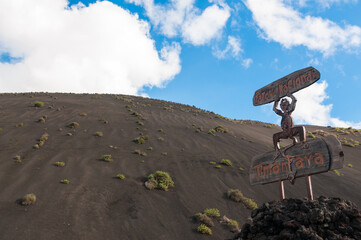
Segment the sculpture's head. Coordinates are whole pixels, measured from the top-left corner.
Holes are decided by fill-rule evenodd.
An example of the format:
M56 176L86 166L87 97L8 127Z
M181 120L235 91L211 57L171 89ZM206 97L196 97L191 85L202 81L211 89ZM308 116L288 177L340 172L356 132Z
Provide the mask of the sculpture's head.
M281 100L280 107L284 113L286 111L289 109L290 103L286 98L284 98Z

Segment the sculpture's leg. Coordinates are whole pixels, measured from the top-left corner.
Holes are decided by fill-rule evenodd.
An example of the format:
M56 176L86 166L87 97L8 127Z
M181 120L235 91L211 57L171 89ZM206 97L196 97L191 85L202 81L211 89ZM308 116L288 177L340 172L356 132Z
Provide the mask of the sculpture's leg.
M274 162L280 154L280 147L279 143L280 135L282 132L277 132L279 133L275 133L273 136L273 143L275 151L275 154L273 160Z
M292 128L292 134L294 139L296 138L294 137L297 133L298 135L299 133L300 141L302 144L302 148L307 148L306 139L306 130L304 126L297 126Z
M278 132L273 135L273 141L275 152L275 154L273 160L274 162L280 154L284 157L285 157L285 155L283 151L281 151L279 143L280 138L281 139L286 139L289 137L283 132Z

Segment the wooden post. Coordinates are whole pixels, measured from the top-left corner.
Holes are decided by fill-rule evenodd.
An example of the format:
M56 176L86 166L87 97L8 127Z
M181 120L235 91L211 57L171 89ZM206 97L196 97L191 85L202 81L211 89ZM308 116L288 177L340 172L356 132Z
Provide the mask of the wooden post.
M284 187L284 183L281 179L281 181L279 181L279 185L280 195L280 200L283 201L281 200L285 199Z
M305 177L306 182L306 186L308 195L308 199L311 200L313 200L313 194L312 189L311 176L307 175Z

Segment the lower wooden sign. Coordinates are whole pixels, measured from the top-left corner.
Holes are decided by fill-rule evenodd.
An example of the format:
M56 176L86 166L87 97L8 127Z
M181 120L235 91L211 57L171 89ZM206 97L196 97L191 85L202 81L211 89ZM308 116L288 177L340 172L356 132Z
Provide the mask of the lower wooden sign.
M306 176L329 171L335 169L339 169L343 167L343 153L341 144L333 134L323 138L318 138L307 141L305 145L300 144L300 143L290 147L284 151L284 156L280 155L274 160L275 151L271 151L254 157L252 160L250 170L250 181L251 185L272 183L282 180L287 180L291 172L293 173L295 178Z

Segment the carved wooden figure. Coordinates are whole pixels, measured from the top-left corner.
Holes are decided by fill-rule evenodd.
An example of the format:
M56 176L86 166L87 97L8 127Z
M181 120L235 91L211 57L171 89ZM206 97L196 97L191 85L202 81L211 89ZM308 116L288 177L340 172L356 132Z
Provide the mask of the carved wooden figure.
M282 117L281 124L282 131L274 134L273 137L274 151L265 153L254 157L251 162L250 175L250 181L251 185L260 184L265 184L275 182L279 183L280 196L281 200L285 198L283 181L289 179L293 185L296 178L301 177L305 177L308 196L309 199L313 199L311 180L311 175L341 168L343 167L343 153L341 144L336 137L332 135L324 138L314 139L306 142L306 131L304 126L295 126L291 115L295 109L297 100L292 94L311 85L320 79L320 73L314 67L308 67L292 73L271 83L255 92L253 99L254 106L262 105L274 101L273 111ZM293 144L283 149L280 149L280 139L289 139L293 140ZM291 97L292 102L288 101L285 96ZM297 140L296 135L299 135L300 142ZM277 108L280 101L280 106L281 110Z

